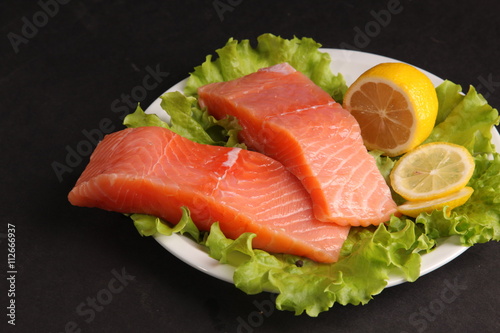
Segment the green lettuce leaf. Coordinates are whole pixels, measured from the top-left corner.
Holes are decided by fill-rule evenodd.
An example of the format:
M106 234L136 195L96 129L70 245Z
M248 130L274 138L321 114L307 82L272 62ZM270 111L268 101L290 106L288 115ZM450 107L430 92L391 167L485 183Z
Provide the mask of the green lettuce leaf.
M141 236L151 236L158 233L163 235L170 236L175 233L178 233L182 235L188 235L197 242L201 240L200 232L191 218L189 210L185 207L181 207L182 213L181 219L177 223L175 226L171 227L166 221L154 216L143 214L131 214L130 217L133 221L136 228Z
M256 48L251 47L249 40L238 41L231 38L224 47L216 50L218 58L212 61L212 55L208 55L205 62L196 68L189 76L184 93L189 96L196 96L199 87L209 83L232 80L254 72L261 68L270 66L284 62L287 62L297 70L303 73L319 86L330 94L337 102L341 103L343 95L347 89L344 79L341 74L334 75L330 69L331 58L328 53L319 52L321 45L310 38L300 38L286 39L270 34L264 34L258 37Z
M134 113L127 115L124 120L124 125L128 127L155 126L167 128L178 134L195 142L205 144L222 146L246 148L244 144L238 142L237 136L241 128L234 117L228 117L218 120L208 114L206 110L199 108L196 97L188 97L179 92L170 92L161 96L161 107L166 113L170 120L168 123L163 121L155 114L146 114L139 104Z
M491 142L492 135L491 130L494 125L498 125L499 121L498 111L490 106L484 98L471 86L465 96L461 95L461 86L455 85L449 81L446 81L436 88L439 104L438 121L430 135L424 143L435 142L449 142L464 146L472 153L490 153L495 151L494 145Z
M210 232L202 238L192 231L196 228L190 217L187 209L183 208L183 217L175 227L169 227L164 221L150 216L139 214L132 215L136 227L142 235L151 235L157 232L169 235L174 232L188 232L193 238L202 239L201 243L207 247L208 255L224 264L235 266L233 279L236 287L248 294L255 294L263 292L277 293L276 303L277 309L293 311L297 316L304 312L314 317L338 303L343 305L350 304L365 304L386 287L389 276L396 274L410 281L416 280L419 276L421 259L419 252L431 250L435 244L410 220L393 218L388 226L382 225L376 228L353 228L342 249L342 255L338 262L331 264L318 263L303 257L285 254L272 254L252 248L252 240L256 235L252 233L245 233L234 240L227 238L221 230L217 222L212 224Z
M124 119L123 123L126 127L131 128L146 126L155 126L159 127L170 128L169 124L163 121L155 114L146 114L141 107L139 103L134 113L128 114Z
M463 100L464 96L462 93L462 87L448 80L446 80L436 88L436 92L438 97L438 113L435 125L437 125L444 121L455 107Z
M343 246L340 259L337 263L329 264L318 263L306 258L284 254L272 254L252 247L252 239L257 235L250 233L244 233L235 240L227 238L220 229L219 224L214 222L209 233L200 233L189 215L189 210L183 207L183 214L181 219L174 227L158 218L142 214L131 214L135 226L141 235L148 236L156 234L170 235L176 232L187 235L206 246L209 255L224 264L235 266L234 280L235 286L247 294L254 294L264 292L272 292L278 295L275 302L278 309L291 311L298 315L305 313L313 317L330 308L336 303L344 305L351 304L365 304L384 289L390 274L402 276L409 281L413 281L419 277L421 259L419 252L431 250L435 245L432 239L428 238L412 220L393 218L388 226L381 225L377 228L352 228L348 238ZM389 170L393 164L391 160L378 154L377 160L381 167Z

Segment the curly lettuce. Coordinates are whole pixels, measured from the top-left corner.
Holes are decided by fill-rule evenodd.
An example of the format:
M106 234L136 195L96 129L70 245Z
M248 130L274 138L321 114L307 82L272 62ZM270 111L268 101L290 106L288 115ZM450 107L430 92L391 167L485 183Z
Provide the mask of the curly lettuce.
M227 238L221 230L217 222L212 225L209 232L201 234L191 219L187 208L182 207L182 219L172 228L168 223L153 216L138 214L130 215L140 235L147 236L157 234L170 235L176 232L187 235L206 246L208 255L224 264L235 266L233 279L236 287L248 294L267 292L277 293L276 303L277 309L292 311L298 316L304 312L313 317L330 308L336 303L344 305L351 304L365 304L386 287L389 275L399 275L410 281L416 280L420 272L420 252L432 250L436 242L426 236L422 229L410 220L393 217L388 226L383 224L376 228L353 228L343 246L339 261L332 264L318 263L306 258L285 254L272 254L252 247L252 239L257 236L252 233L245 233L234 240Z
M494 125L498 125L499 121L498 111L489 105L482 95L478 93L474 87L470 86L469 91L463 96L461 87L447 80L436 88L439 104L438 114L436 124L430 135L424 143L435 142L448 142L457 144L465 147L472 153L490 153L495 151L495 148L491 141L492 137L491 130Z
M238 133L241 129L237 120L233 117L228 117L218 120L209 114L206 110L199 107L196 98L186 96L179 92L170 92L161 96L161 101L160 106L166 113L170 119L168 123L162 120L155 114L146 114L139 104L134 113L127 115L124 120L124 125L128 127L155 126L167 128L178 134L195 142L204 144L234 147L246 148L245 144L239 142L237 138Z
M190 74L184 92L188 96L196 96L198 87L211 83L232 80L254 72L261 68L270 66L284 62L288 62L292 67L306 75L314 82L332 96L340 104L347 87L342 74L332 74L330 67L331 59L328 53L319 52L321 45L310 38L298 38L286 39L270 34L263 34L257 38L256 48L252 47L249 40L238 41L231 38L224 47L216 50L218 56L214 61L212 55L207 55L206 60Z

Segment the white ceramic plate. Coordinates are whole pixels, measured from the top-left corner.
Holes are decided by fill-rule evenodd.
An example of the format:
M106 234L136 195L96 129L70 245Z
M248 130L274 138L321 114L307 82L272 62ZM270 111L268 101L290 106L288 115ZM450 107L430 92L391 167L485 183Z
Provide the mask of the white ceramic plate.
M186 237L175 234L171 236L157 235L154 238L166 249L181 260L195 268L205 273L221 280L233 283L233 275L234 269L232 266L221 264L216 260L209 257L204 247L194 242ZM334 73L341 73L349 86L354 80L366 70L382 62L400 62L397 60L372 54L362 52L336 49L322 49L322 51L329 53L332 59L331 68ZM457 237L450 237L445 239L437 246L435 250L422 256L421 276L430 272L446 264L457 257L464 252L467 248L459 244ZM161 117L163 120L168 121L168 117L160 106L160 99L158 99L145 111L148 113L154 113ZM390 277L387 287L394 286L407 281L400 277ZM432 81L436 86L443 82L442 79L422 69L421 69ZM167 92L176 91L182 91L187 80L183 80L169 89ZM493 140L496 147L500 147L500 136L497 131L493 129Z

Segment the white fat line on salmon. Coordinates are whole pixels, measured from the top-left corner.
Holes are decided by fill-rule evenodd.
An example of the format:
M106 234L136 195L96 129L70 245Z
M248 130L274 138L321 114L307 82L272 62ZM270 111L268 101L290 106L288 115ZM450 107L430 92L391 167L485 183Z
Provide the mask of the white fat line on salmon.
M346 138L343 138L343 140L336 143L335 151L332 152L332 147L328 145L317 147L316 142L311 143L309 146L305 145L303 149L309 151L308 155L311 160L319 160L322 158L324 159L321 164L321 168L317 172L319 175L325 168L329 169L333 172L340 169L349 160L345 159L339 159L338 156L344 151L352 148L353 145L345 144ZM340 160L341 162L336 164L337 168L333 170L331 170L331 166L332 160ZM334 179L329 182L331 183Z
M281 211L277 214L268 219L273 223L277 227L284 225L289 225L297 219L293 216L300 216L305 209L297 209L296 211L284 210L286 211ZM269 207L262 207L259 213L264 215L270 211L276 210L276 207L280 207L283 206L284 201L272 200L268 200ZM297 200L296 200L286 202L288 203L296 203L300 205L302 203Z
M337 191L335 197L331 202L336 211L340 209L343 203L351 199L345 198L345 193L350 191ZM358 163L355 167L350 169L350 173L348 177L345 177L343 180L342 186L348 186L351 182L357 170L363 166L363 163ZM338 181L338 179L332 179L323 185L324 188L330 187L333 181ZM345 160L338 164L337 169L341 169L347 161ZM351 191L350 198L352 198L353 191Z
M285 115L299 113L304 111L313 110L322 107L332 106L335 107L335 105L339 105L337 106L340 107L342 106L338 103L334 101L326 104L322 104L314 105L303 108L296 109L282 113L278 115L274 115L266 117L267 118L273 118L277 116L283 116Z
M241 148L233 148L232 150L227 153L227 160L221 165L230 168L233 166L236 161L241 150Z
M372 186L369 188L364 188L363 194L361 202L357 205L350 208L350 212L352 213L352 217L355 217L362 213L368 206L370 211L369 216L375 216L383 211L383 207L381 204L377 211L377 209L369 206L369 200L373 198L377 194L375 193L379 188ZM366 180L370 178L370 173L364 172L362 176L359 181L361 184L365 184ZM345 200L350 202L355 201L354 195L354 191L349 193ZM363 166L363 164L359 164L359 166L353 171L355 171ZM355 172L351 173L351 177L354 176Z
M226 169L222 175L217 179L217 183L214 188L212 192L212 194L219 189L219 186L221 182L225 179L227 174L231 169L232 167L236 162L238 158L239 154L242 149L241 148L233 147L227 154L227 159L221 165L221 167L226 167Z
M322 170L320 170L315 174L320 174L324 168L326 168L330 165L332 160L336 160L338 161L335 166L336 168L329 171L332 174L337 174L338 170L342 170L349 161L348 159L342 159L338 157L342 152L351 148L352 147L347 145L343 145L333 154L327 155L322 164ZM329 181L323 184L323 188L332 186L332 182L337 182L339 181L338 177L331 177ZM311 155L314 157L316 155ZM348 181L346 179L345 183ZM351 174L352 177L352 171ZM358 166L359 168L359 163Z

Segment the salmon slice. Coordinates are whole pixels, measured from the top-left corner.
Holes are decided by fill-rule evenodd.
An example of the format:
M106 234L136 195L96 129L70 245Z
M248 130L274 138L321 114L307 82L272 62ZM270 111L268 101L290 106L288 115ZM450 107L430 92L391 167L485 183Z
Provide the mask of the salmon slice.
M286 63L269 67L235 80L209 84L198 89L200 107L206 107L213 116L219 119L229 115L235 116L243 129L240 133L240 138L252 149L267 155L279 161L300 180L311 196L315 215L319 220L344 225L360 226L376 225L389 220L391 215L397 212L397 205L393 200L388 186L378 169L375 161L364 146L359 125L353 116L332 99L330 95L317 86L307 77Z
M253 247L276 253L287 253L307 257L319 262L337 262L341 247L349 232L349 227L320 222L314 217L310 196L298 180L280 163L262 154L242 149L198 144L180 136L167 129L158 127L140 127L127 129L106 136L93 153L88 165L69 194L69 201L76 206L94 207L122 213L140 213L153 215L175 224L180 218L182 205L189 208L193 220L200 230L209 230L212 223L218 221L221 229L227 237L234 239L247 231L257 235L253 240Z

